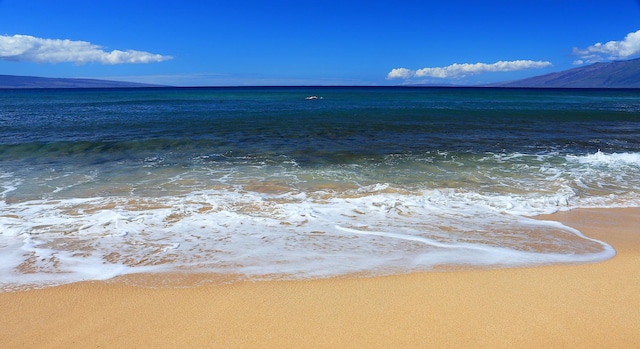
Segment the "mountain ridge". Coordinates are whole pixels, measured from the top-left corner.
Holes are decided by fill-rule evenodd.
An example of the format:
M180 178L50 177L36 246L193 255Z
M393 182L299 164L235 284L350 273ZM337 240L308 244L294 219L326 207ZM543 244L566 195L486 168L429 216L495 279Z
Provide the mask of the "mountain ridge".
M598 62L590 65L518 80L484 85L488 87L510 87L533 88L640 88L640 58L631 60L604 62Z
M30 76L0 75L0 88L5 89L17 89L40 88L132 88L155 87L165 87L161 85L158 85L108 80L76 78L51 78Z
M605 62L599 62L589 65L518 80L479 85L475 87L525 88L640 88L640 58L628 60ZM30 76L0 75L0 89L49 88L133 88L156 87L168 87L165 85L158 85L120 81L77 78L50 78Z

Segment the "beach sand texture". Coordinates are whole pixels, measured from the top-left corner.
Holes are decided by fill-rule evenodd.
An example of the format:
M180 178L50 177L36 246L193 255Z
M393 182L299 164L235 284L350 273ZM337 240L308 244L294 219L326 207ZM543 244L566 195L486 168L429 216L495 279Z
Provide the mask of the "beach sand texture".
M558 220L581 231L588 236L605 241L616 248L617 255L608 261L593 264L548 266L532 268L423 273L367 278L336 278L319 280L247 282L180 288L175 287L155 288L132 286L120 281L78 283L37 290L0 293L0 348L377 348L441 348L445 347L512 348L639 348L640 342L640 208L620 209L579 209L540 218ZM163 276L139 276L155 280Z

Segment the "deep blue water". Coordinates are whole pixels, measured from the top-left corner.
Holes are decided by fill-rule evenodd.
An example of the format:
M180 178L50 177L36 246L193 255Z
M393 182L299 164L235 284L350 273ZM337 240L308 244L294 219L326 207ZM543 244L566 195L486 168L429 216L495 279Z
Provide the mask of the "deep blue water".
M234 149L254 153L275 153L287 154L304 149L326 148L325 156L337 150L364 155L384 155L394 152L443 150L478 153L488 151L558 151L584 154L599 149L603 151L637 151L640 146L638 138L639 91L631 90L547 90L456 88L203 88L191 89L95 90L4 90L0 95L2 108L0 114L2 145L35 145L60 142L92 142L91 146L113 146L128 142L143 149L162 147L162 141ZM321 100L304 100L305 95L321 95Z

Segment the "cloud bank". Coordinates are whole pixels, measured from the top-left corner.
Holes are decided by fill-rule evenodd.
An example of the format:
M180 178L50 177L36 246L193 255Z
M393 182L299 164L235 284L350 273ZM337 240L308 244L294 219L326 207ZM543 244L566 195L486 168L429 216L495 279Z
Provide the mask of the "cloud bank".
M573 64L593 63L606 60L613 60L624 59L636 55L640 53L640 30L627 34L623 40L619 41L610 41L603 44L599 42L584 49L573 48L573 54L579 57Z
M461 64L457 63L444 67L423 68L416 70L412 70L405 68L396 68L391 70L387 75L387 79L408 79L416 77L420 78L424 77L441 78L459 78L471 75L490 72L504 72L513 71L536 68L544 68L553 65L547 61L517 60L512 61L499 61L491 64L485 63L463 63Z
M149 63L159 62L172 59L172 57L140 51L130 50L125 51L115 50L109 52L104 51L102 47L85 41L77 41L39 38L27 35L16 35L12 36L0 35L0 60L21 62L19 61L24 61L40 63L53 63L72 62L77 64L94 63L106 64Z

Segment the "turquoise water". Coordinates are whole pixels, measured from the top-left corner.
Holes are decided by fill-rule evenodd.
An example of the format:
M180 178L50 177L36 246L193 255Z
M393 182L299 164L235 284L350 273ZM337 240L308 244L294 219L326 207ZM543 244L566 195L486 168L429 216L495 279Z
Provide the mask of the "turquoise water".
M637 206L640 202L640 92L633 90L546 90L457 88L276 87L270 88L192 88L88 90L0 90L0 282L4 288L46 285L90 279L104 279L135 272L202 271L257 278L308 278L360 273L374 275L464 267L507 267L559 263L590 262L609 258L615 253L609 245L583 237L579 232L555 223L530 220L529 216L580 207L612 207ZM318 100L304 99L313 94Z

